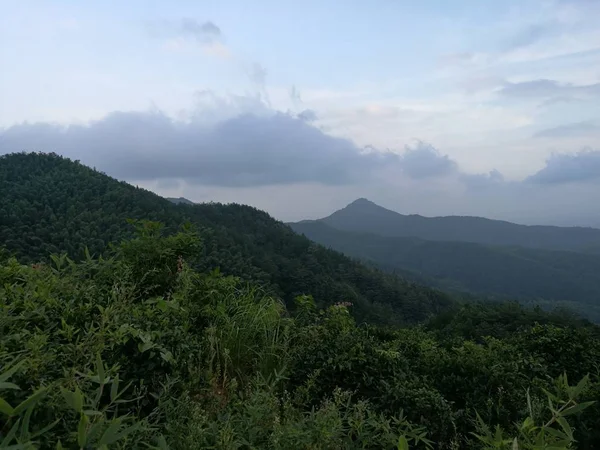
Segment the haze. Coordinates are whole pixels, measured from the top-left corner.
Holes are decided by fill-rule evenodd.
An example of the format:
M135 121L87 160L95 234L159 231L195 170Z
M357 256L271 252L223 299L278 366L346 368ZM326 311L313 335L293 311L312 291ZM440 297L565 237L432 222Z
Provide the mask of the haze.
M261 1L91 2L0 1L0 154L26 150L60 153L165 196L252 204L285 221L321 217L361 196L398 212L431 215L478 215L527 223L600 226L600 24L600 2L593 0L438 1L316 2Z

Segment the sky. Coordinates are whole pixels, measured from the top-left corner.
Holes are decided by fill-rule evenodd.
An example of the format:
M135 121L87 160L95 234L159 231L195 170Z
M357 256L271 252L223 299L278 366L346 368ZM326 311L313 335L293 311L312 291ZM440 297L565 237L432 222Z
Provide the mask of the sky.
M0 154L18 151L55 152L80 161L110 175L170 197L183 196L195 202L214 201L251 204L284 221L323 217L361 196L401 213L431 215L477 215L519 222L600 227L600 0L460 0L290 1L286 0L150 1L0 0Z

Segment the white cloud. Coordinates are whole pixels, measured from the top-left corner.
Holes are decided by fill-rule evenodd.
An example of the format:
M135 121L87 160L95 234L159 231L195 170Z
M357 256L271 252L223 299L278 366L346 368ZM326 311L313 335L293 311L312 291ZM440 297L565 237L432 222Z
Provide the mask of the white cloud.
M231 49L221 42L212 42L199 46L195 43L181 37L173 37L164 41L160 48L164 51L178 53L188 53L192 54L198 52L200 52L206 55L224 59L231 59L233 56Z

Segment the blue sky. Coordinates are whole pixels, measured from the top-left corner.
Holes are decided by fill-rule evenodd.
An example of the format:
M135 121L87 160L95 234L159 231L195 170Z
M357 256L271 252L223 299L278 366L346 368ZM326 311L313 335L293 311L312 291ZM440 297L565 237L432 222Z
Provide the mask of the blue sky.
M109 174L138 183L167 195L185 195L193 200L237 201L254 204L284 219L320 216L360 195L397 210L427 214L476 214L517 220L600 225L600 218L588 212L599 191L600 153L600 2L594 0L446 1L227 1L0 1L0 153L25 149L57 151L105 169ZM168 154L182 162L166 171L154 170Z

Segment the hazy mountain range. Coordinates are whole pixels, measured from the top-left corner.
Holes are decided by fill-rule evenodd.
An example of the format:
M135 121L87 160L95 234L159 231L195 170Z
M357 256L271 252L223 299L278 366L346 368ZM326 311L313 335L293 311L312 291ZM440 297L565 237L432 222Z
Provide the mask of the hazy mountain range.
M289 224L293 229L319 243L389 271L408 271L428 282L442 288L488 295L517 298L542 303L549 301L567 302L588 317L600 318L600 279L597 274L600 270L600 229L573 227L527 226L483 218L451 216L430 218L416 215L403 215L379 206L365 199L358 199L344 208L320 220L310 220Z

